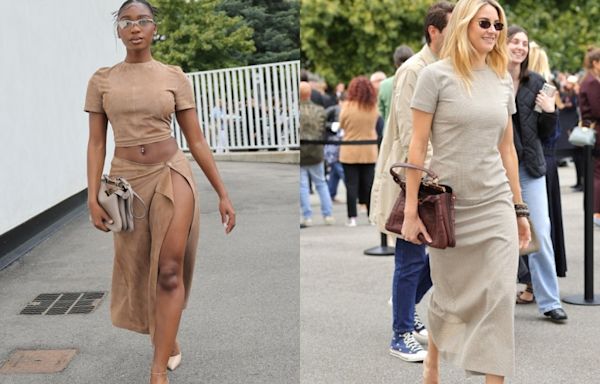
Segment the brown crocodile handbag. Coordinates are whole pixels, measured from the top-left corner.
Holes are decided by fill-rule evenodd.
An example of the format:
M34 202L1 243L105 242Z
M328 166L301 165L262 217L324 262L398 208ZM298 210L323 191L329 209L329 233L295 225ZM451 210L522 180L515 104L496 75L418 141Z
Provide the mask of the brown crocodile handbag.
M394 233L401 234L404 217L404 212L406 193L406 187L405 180L399 174L395 172L394 168L408 168L420 170L426 173L427 177L421 180L418 196L418 213L420 218L432 239L432 243L426 243L421 234L419 239L430 247L442 249L455 246L454 214L454 205L455 197L451 187L447 185L438 184L438 176L432 171L426 168L407 163L395 163L390 168L390 172L395 182L399 184L401 188L400 193L387 220L385 228L389 231Z

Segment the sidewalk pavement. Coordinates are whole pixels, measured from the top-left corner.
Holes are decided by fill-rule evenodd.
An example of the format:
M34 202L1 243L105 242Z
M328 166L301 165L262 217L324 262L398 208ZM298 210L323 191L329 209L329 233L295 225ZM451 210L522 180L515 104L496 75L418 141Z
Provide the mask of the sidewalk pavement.
M334 213L337 223L333 226L324 226L319 216L318 198L315 194L311 199L315 209L313 221L316 225L301 230L301 335L300 376L302 384L409 384L422 382L422 364L405 362L389 355L388 350L391 334L391 307L387 304L390 297L394 262L393 256L381 257L364 256L363 250L379 245L380 237L375 227L369 225L365 214L360 214L358 227L345 227L346 204L334 204ZM570 318L566 324L554 324L538 313L536 305L518 305L516 309L515 334L516 342L516 375L505 382L514 384L536 384L559 383L572 384L600 382L600 368L598 364L600 353L600 306L579 306L562 303ZM571 166L559 169L560 174L568 269L567 277L559 279L562 297L577 294L583 295L583 193L571 191L570 186L575 183L575 169ZM483 383L483 378L467 378L463 371L446 363L441 363L442 384ZM595 297L600 299L600 229L595 228ZM416 308L425 322L429 293ZM337 196L345 200L345 192L343 187Z
M193 165L200 195L201 211L201 233L194 280L188 308L184 311L179 336L184 358L181 366L169 376L172 384L283 383L299 381L299 248L297 212L298 184L297 165L284 164L220 162L218 166L228 189L237 214L237 226L230 236L225 236L217 207L218 199L197 165ZM16 349L77 349L77 353L64 371L53 374L0 374L0 384L69 384L148 383L152 350L149 337L113 327L110 321L108 296L91 314L43 316L19 315L20 311L40 293L94 291L109 291L112 267L112 236L93 229L85 209L78 216L18 261L0 272L0 367Z

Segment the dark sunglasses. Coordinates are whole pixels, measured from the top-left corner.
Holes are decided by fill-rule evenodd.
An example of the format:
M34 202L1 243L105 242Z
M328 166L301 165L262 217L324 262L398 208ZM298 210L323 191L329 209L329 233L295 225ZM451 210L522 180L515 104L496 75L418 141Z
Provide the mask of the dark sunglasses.
M489 20L480 20L479 19L478 24L482 29L486 30L489 29L493 24L493 26L496 31L500 31L504 28L504 24L500 22L491 23Z

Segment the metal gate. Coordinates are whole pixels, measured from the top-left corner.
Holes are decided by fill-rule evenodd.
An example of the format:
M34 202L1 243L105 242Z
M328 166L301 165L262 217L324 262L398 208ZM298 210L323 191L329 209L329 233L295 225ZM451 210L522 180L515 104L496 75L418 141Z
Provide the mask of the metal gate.
M300 69L300 61L284 62L190 73L186 74L191 80L195 95L198 117L202 130L211 149L216 152L241 151L255 149L269 149L286 150L299 148L299 136L298 89ZM183 150L190 150L174 118L173 120L174 135Z

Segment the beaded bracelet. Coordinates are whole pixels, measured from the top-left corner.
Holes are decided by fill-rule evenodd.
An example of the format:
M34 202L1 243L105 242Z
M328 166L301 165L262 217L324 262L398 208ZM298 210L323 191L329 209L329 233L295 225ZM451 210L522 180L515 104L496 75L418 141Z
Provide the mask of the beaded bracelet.
M514 206L517 218L518 217L529 217L529 210L527 204L521 203L516 203L518 204L514 204Z

